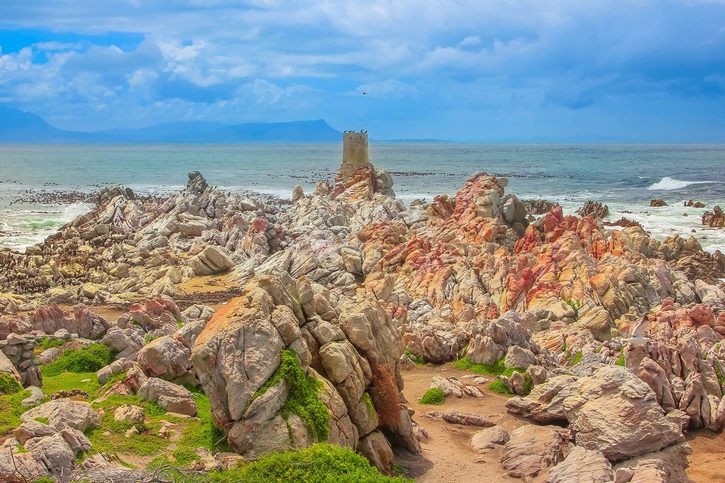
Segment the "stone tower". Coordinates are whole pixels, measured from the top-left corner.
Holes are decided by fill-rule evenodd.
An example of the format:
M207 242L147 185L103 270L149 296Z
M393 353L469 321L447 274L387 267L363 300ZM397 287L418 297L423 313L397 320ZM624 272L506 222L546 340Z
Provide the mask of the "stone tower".
M343 134L343 157L339 173L342 180L346 180L357 170L361 168L370 166L368 158L368 137L367 132L362 132L345 131Z

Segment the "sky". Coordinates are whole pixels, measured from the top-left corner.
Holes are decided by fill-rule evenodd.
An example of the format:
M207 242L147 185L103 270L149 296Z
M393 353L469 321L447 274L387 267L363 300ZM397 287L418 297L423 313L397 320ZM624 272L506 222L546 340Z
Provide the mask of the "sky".
M115 128L134 128L167 122L199 120L228 123L324 119L337 129L365 129L379 139L425 138L489 142L725 142L725 0L393 0L389 1L213 0L0 0L0 104L36 113L58 128L87 131Z

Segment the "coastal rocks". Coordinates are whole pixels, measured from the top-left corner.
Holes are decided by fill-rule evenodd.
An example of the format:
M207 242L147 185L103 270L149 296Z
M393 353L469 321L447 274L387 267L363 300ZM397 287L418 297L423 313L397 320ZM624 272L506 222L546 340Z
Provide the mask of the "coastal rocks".
M89 429L98 427L100 423L100 419L97 413L92 409L91 405L85 402L62 398L49 401L26 412L21 415L21 420L26 423L40 418L44 418L48 420L48 424L58 429L69 427L84 432Z
M11 448L0 448L0 477L4 481L23 481L17 478L34 481L42 477L51 477L56 481L65 482L70 481L70 474L73 470L76 458L80 453L91 450L91 445L89 441L81 431L68 427L55 427L34 421L22 423L15 432L18 443L23 445L25 452L18 454Z
M483 393L476 386L465 384L453 377L445 378L437 375L432 377L431 388L437 388L443 391L446 396L454 396L460 398L464 396L479 398L483 397Z
M532 215L541 215L546 213L558 205L557 203L546 200L540 199L534 200L521 200L527 212Z
M222 272L234 266L234 262L227 252L222 248L210 246L205 248L202 252L194 256L190 261L190 265L196 275L208 275Z
M169 380L173 380L189 374L193 369L191 361L191 349L183 338L179 336L162 336L151 341L138 351L137 356L137 361L146 374L150 376L157 377Z
M660 199L652 199L651 201L650 199L649 206L652 207L661 207L668 206L668 205L664 200Z
M618 366L605 366L595 371L591 376L578 378L573 376L556 376L536 387L528 397L510 399L506 405L510 412L526 417L538 422L568 422L577 445L600 451L609 461L618 461L661 449L685 440L679 427L668 420L657 402L656 396L649 386L626 369Z
M3 352L0 352L0 374L6 375L15 380L18 384L22 384L22 379L20 375L14 365L7 357Z
M492 427L481 430L477 432L472 436L471 441L472 448L479 453L485 453L492 449L505 444L509 441L510 437L509 433L503 428L499 426L492 426Z
M18 374L20 383L24 386L42 386L42 377L38 366L38 362L35 356L34 349L37 345L35 338L25 335L17 335L11 332L5 340L0 341L0 351L4 354L4 358L0 362L5 372L11 372L14 378Z
M136 424L143 424L145 417L145 410L141 407L130 404L123 404L116 409L114 413L114 418L116 421L129 422Z
M38 331L51 336L60 330L64 330L71 334L75 334L79 337L96 340L103 336L109 327L109 323L86 306L82 304L77 305L72 308L72 312L65 311L57 305L51 304L40 308L26 315L21 315L5 322L8 326L4 330L0 327L0 334L11 331L16 334Z
M722 209L718 206L715 206L712 212L706 211L702 216L702 224L708 226L712 228L723 228L725 225L725 216Z
M600 451L586 449L580 446L574 446L564 460L559 463L550 470L546 482L551 483L586 482L597 483L608 483L612 482L614 474L611 463L606 459Z
M279 413L294 387L283 378L260 394L260 390L284 364L284 371L301 370L321 383L319 397L330 414L329 427L330 441L344 446L364 448L374 463L387 465L392 460L380 435L374 435L376 430L383 429L388 441L418 451L408 411L400 405L398 361L402 352L397 330L382 307L368 297L349 300L303 278L296 282L286 274L274 276L256 276L244 288L245 296L233 300L215 314L197 338L192 351L193 364L211 404L213 421L216 427L225 430L230 446L242 455L258 455L270 451L307 446L318 440L320 433L307 425L294 413L287 416L287 422Z
M586 216L590 216L594 218L599 218L601 219L607 217L609 214L609 210L608 206L596 201L586 201L583 206L578 209L576 213L583 217Z
M516 478L530 478L538 476L564 459L568 453L569 443L569 431L555 426L546 426L524 425L511 432L509 441L505 445L502 451L501 464L507 475Z
M489 418L479 414L469 412L454 410L445 410L443 411L431 411L424 414L423 416L430 419L440 420L451 424L455 424L465 426L484 427L486 428L495 426L495 422Z
M705 204L699 201L694 201L691 199L684 202L683 201L683 205L686 207L701 208L705 208Z
M138 388L138 395L145 400L152 402L157 402L161 407L167 411L190 416L195 416L197 412L197 406L191 393L184 387L155 377L151 377Z
M208 189L209 185L205 179L199 171L193 171L188 173L188 179L186 187L187 191L197 195L201 195Z

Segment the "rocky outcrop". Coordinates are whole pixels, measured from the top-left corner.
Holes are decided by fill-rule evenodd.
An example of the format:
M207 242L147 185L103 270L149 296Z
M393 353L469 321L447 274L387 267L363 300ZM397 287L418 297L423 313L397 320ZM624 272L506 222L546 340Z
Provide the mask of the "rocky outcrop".
M596 201L586 201L584 205L577 210L577 214L583 217L588 216L601 219L607 217L609 214L609 210L608 206Z
M524 398L516 397L507 401L507 408L511 412L542 423L567 423L577 446L600 453L612 464L648 454L666 450L685 442L679 425L666 416L665 412L658 404L656 395L649 386L625 368L614 366L604 366L593 372L591 376L581 377L561 375L550 378L543 384L535 387L529 396ZM596 458L592 453L581 453L581 457ZM562 468L560 473L568 474L570 470Z
M359 449L375 464L388 465L393 461L389 443L417 451L418 445L412 434L412 425L407 409L400 404L400 378L398 364L402 349L398 332L387 314L373 298L359 297L352 299L335 295L304 277L297 282L288 276L259 276L251 280L244 289L245 296L232 301L215 314L197 338L192 351L193 365L210 400L214 424L225 431L230 447L248 457L270 451L306 446L319 439L321 434L327 433L329 442ZM282 411L291 396L302 389L281 375L274 377L279 370L290 371L296 365L319 385L317 396L330 416L323 429L309 426L294 410ZM294 355L295 362L285 362L282 368L283 352Z
M524 425L511 432L509 441L505 445L502 451L501 464L507 475L516 478L532 478L546 472L548 468L556 465L567 456L569 445L569 434L567 430L552 426L546 426Z
M723 228L725 225L725 216L722 209L718 206L715 206L712 212L707 211L703 213L702 218L702 224L708 226L712 228Z
M39 418L43 418L47 420L49 425L59 429L69 427L82 432L99 426L100 419L97 413L92 409L91 405L85 402L62 398L52 400L29 410L21 415L21 420L25 423L35 422Z
M7 364L2 364L5 368L5 372L11 372L18 375L20 383L24 386L42 386L42 377L38 365L38 361L35 355L34 350L37 345L35 338L24 335L17 335L11 332L5 340L0 340L0 350L13 368L11 371Z

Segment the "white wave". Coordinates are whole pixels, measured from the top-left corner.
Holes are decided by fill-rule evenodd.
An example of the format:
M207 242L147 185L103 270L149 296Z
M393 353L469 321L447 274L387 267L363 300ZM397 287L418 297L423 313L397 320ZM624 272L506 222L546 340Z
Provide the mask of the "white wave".
M77 202L69 205L64 208L60 221L64 222L68 222L72 221L76 218L87 213L93 208L93 204Z
M651 185L646 189L651 190L675 190L684 188L690 185L697 184L702 184L719 183L719 181L691 181L679 180L674 178L668 177L663 177L661 180Z

